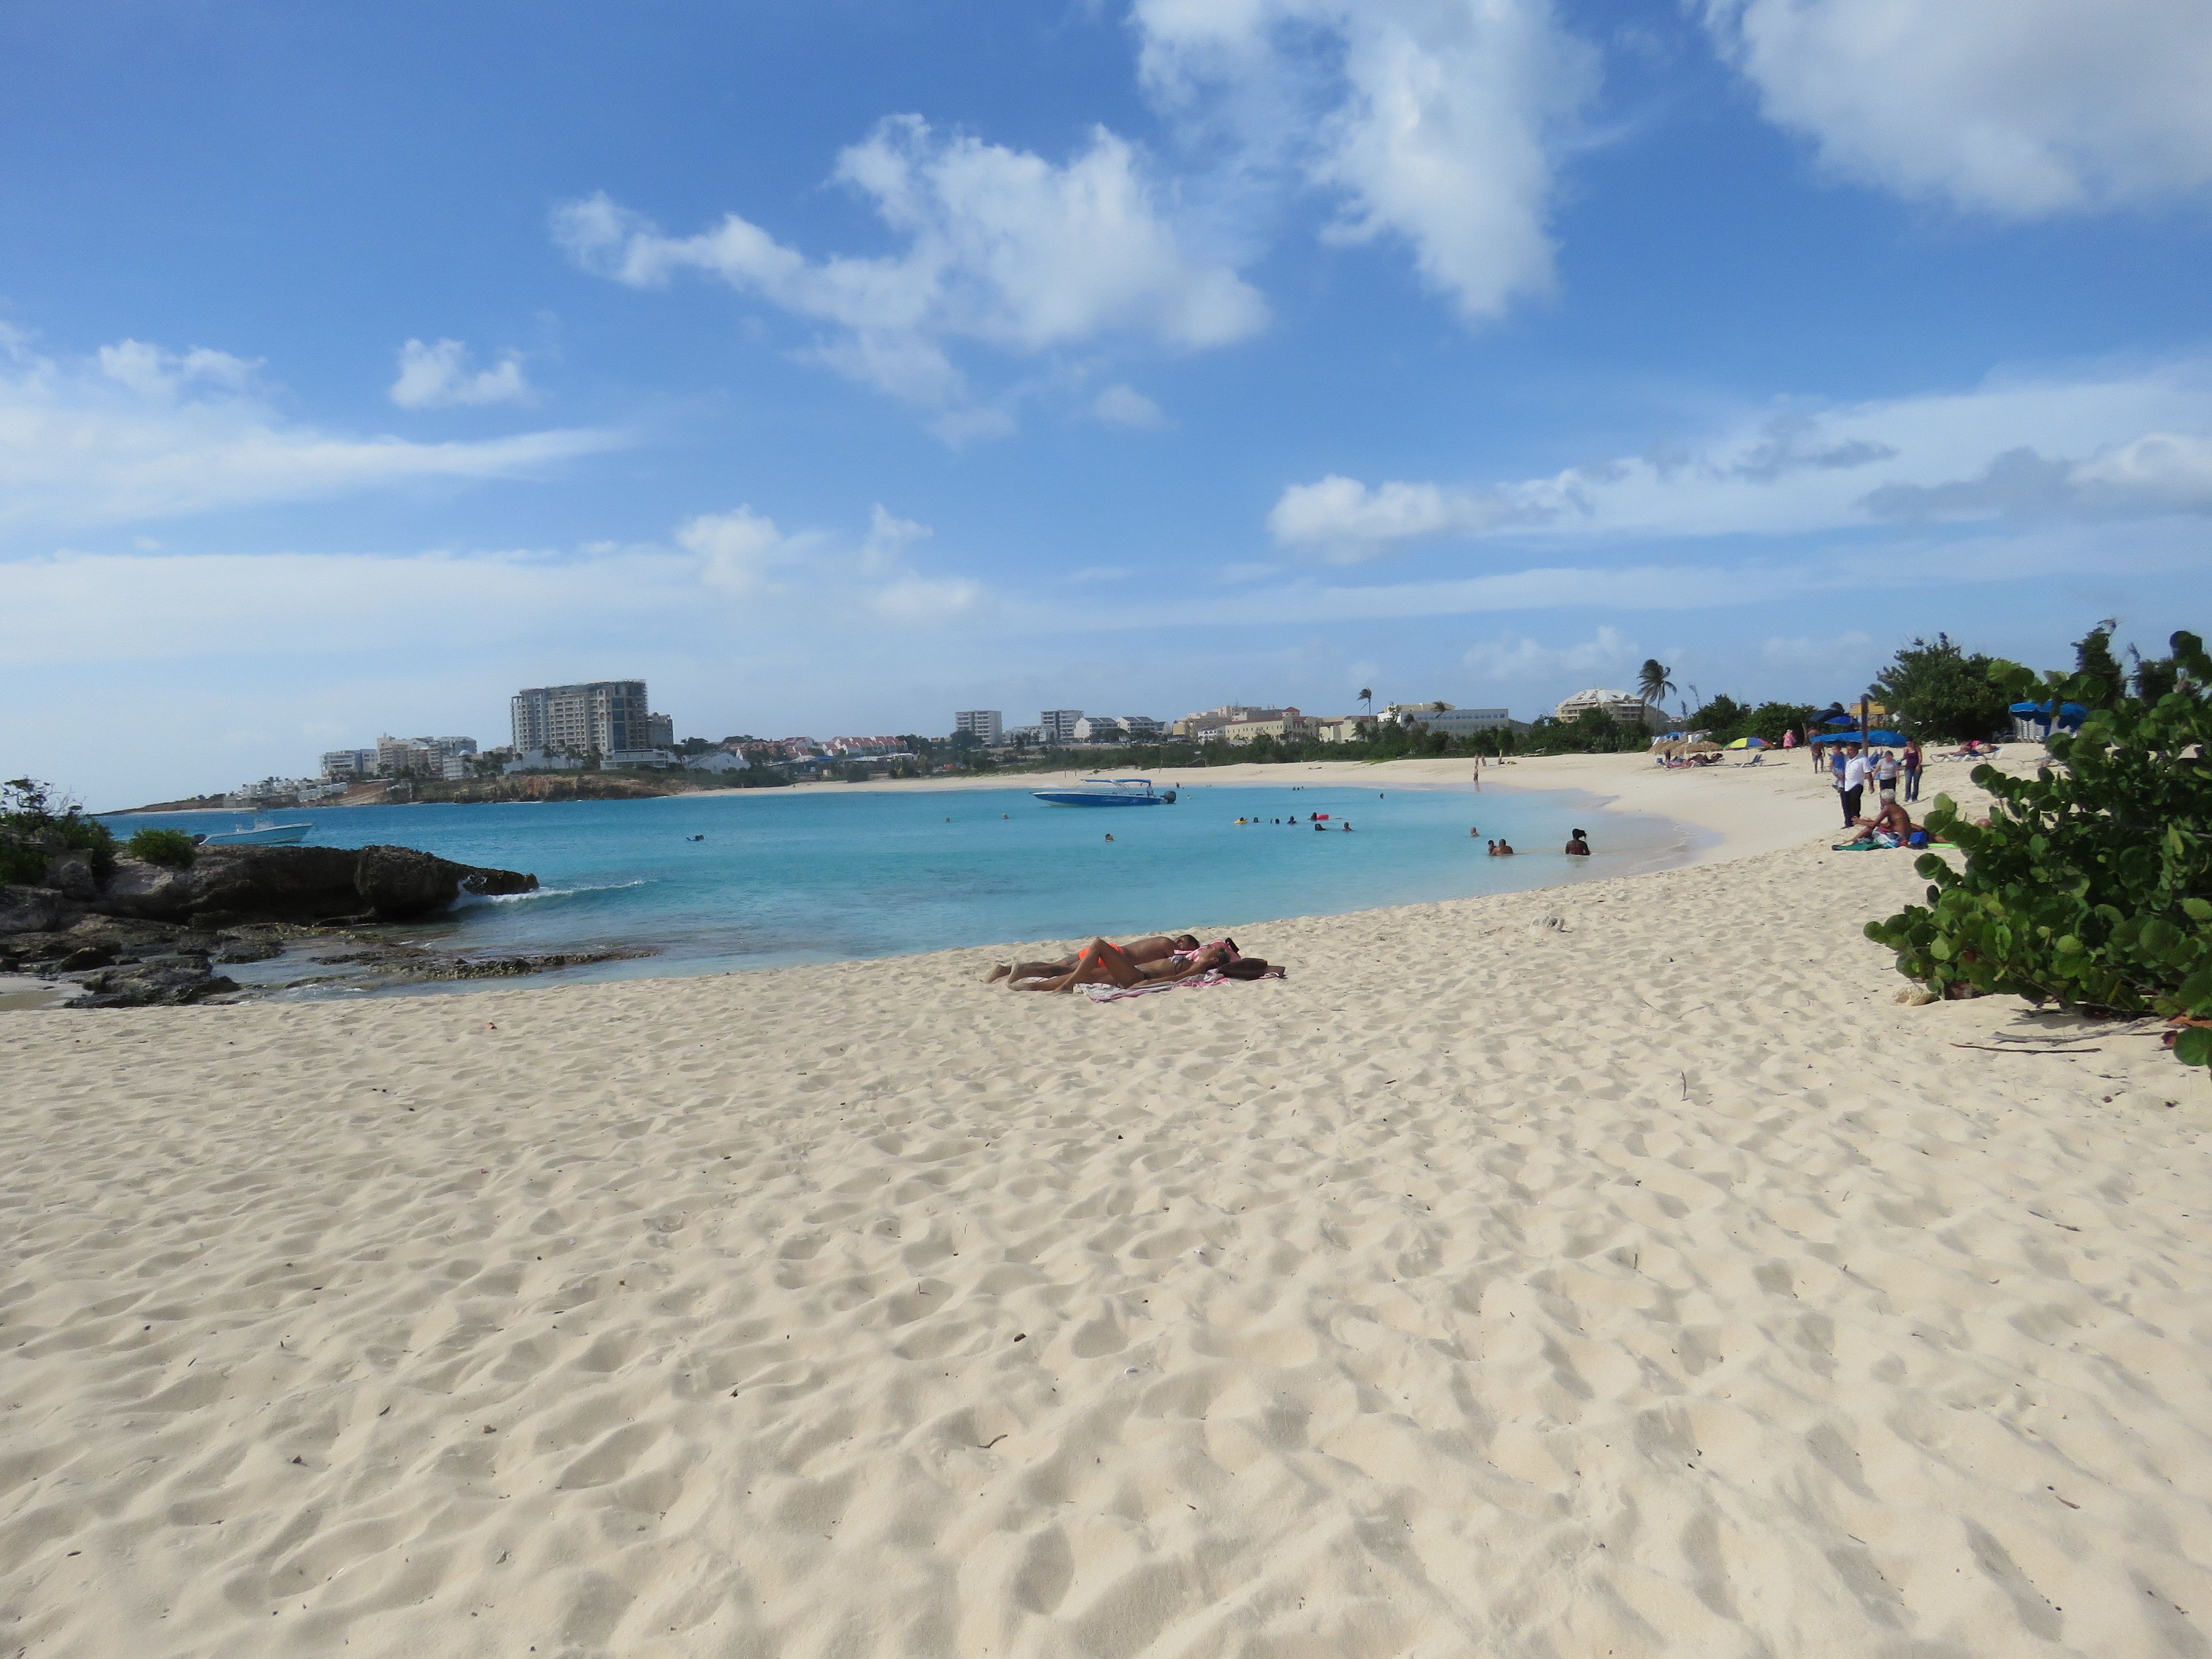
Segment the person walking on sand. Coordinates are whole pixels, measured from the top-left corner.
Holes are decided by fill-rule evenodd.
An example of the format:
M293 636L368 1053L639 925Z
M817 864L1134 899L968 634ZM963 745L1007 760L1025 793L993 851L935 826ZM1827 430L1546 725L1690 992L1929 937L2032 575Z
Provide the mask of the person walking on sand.
M1917 738L1909 738L1903 751L1902 764L1904 784L1904 800L1916 803L1919 798L1920 781L1923 758Z
M1481 787L1481 771L1482 763L1480 756L1476 756L1474 759L1474 769L1472 775L1473 789L1479 793Z

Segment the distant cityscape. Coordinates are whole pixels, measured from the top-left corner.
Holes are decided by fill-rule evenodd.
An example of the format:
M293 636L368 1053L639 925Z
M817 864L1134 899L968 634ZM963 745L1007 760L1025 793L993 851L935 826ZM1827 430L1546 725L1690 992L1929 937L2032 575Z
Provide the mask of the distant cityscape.
M635 679L525 688L511 698L508 743L486 750L467 736L378 737L374 745L325 751L316 777L270 777L241 785L225 798L229 805L258 806L332 800L369 784L461 783L484 777L595 770L686 771L725 775L766 767L793 775L901 771L924 766L936 748L1017 758L1061 750L1152 744L1242 745L1269 738L1279 742L1358 743L1391 725L1458 738L1489 732L1527 732L1530 722L1513 720L1506 708L1467 708L1443 700L1389 703L1369 713L1310 715L1294 706L1228 704L1165 722L1148 715L1094 714L1074 708L1041 709L1035 723L1008 727L1000 709L958 710L946 739L893 735L676 739L672 717L652 710L646 681ZM1633 693L1594 687L1560 701L1549 717L1564 724L1595 709L1623 724L1664 725L1664 712Z

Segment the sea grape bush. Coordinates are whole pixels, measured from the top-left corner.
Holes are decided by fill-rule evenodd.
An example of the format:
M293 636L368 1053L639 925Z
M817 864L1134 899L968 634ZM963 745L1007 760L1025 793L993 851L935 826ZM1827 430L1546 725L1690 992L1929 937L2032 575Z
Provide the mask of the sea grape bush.
M143 828L132 834L124 848L130 856L149 863L175 868L186 868L196 861L199 848L193 837L185 832L171 829Z
M1926 902L1867 926L1868 936L1897 952L1899 970L1942 996L1961 986L2107 1014L2212 1017L2212 661L2197 635L2178 632L2158 673L2138 673L2134 694L2094 674L2037 676L2013 663L1994 664L1990 673L2010 699L2078 701L2092 710L2079 732L2051 737L2051 763L2029 777L2012 777L1983 765L1972 776L1994 799L1986 823L1972 823L1940 796L1928 815L1928 828L1964 853L1960 866L1935 853L1922 856L1916 869L1929 883ZM2177 1037L2173 1051L2185 1064L2212 1065L2212 1029L2187 1027Z

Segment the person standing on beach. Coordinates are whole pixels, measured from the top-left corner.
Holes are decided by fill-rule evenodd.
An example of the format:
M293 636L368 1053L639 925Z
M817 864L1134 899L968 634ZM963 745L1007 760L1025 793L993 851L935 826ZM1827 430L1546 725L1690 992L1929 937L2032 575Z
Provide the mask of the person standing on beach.
M1909 738L1903 752L1902 764L1905 789L1904 799L1908 802L1918 801L1920 781L1923 756L1917 738Z
M1846 751L1839 782L1844 826L1847 830L1854 826L1859 816L1868 772L1867 764L1856 743L1842 745Z
M1872 774L1877 787L1880 799L1884 805L1894 805L1897 799L1900 769L1898 758L1893 750L1884 748L1878 757L1873 757Z
M1478 754L1475 757L1472 776L1472 783L1474 791L1480 793L1481 786L1481 758Z

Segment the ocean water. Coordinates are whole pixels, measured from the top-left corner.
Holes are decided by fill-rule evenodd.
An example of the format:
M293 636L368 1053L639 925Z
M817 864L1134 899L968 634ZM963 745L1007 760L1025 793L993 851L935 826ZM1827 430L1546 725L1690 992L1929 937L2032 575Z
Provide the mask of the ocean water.
M437 948L490 954L645 947L653 957L566 971L559 977L611 978L881 957L962 946L1241 924L1608 878L1679 860L1690 847L1688 831L1665 820L1597 811L1583 797L1546 793L1406 788L1215 787L1181 783L1176 805L1083 810L1037 803L1024 788L962 791L754 790L635 801L303 809L275 816L312 823L311 844L403 844L466 863L532 872L543 884L538 893L462 904L449 915L388 929L395 938ZM250 820L234 811L131 816L109 821L121 836L148 823L216 832ZM1571 860L1559 851L1574 825L1589 830L1597 856ZM1502 835L1520 851L1513 860L1487 858L1485 840ZM1325 831L1304 820L1327 813Z

